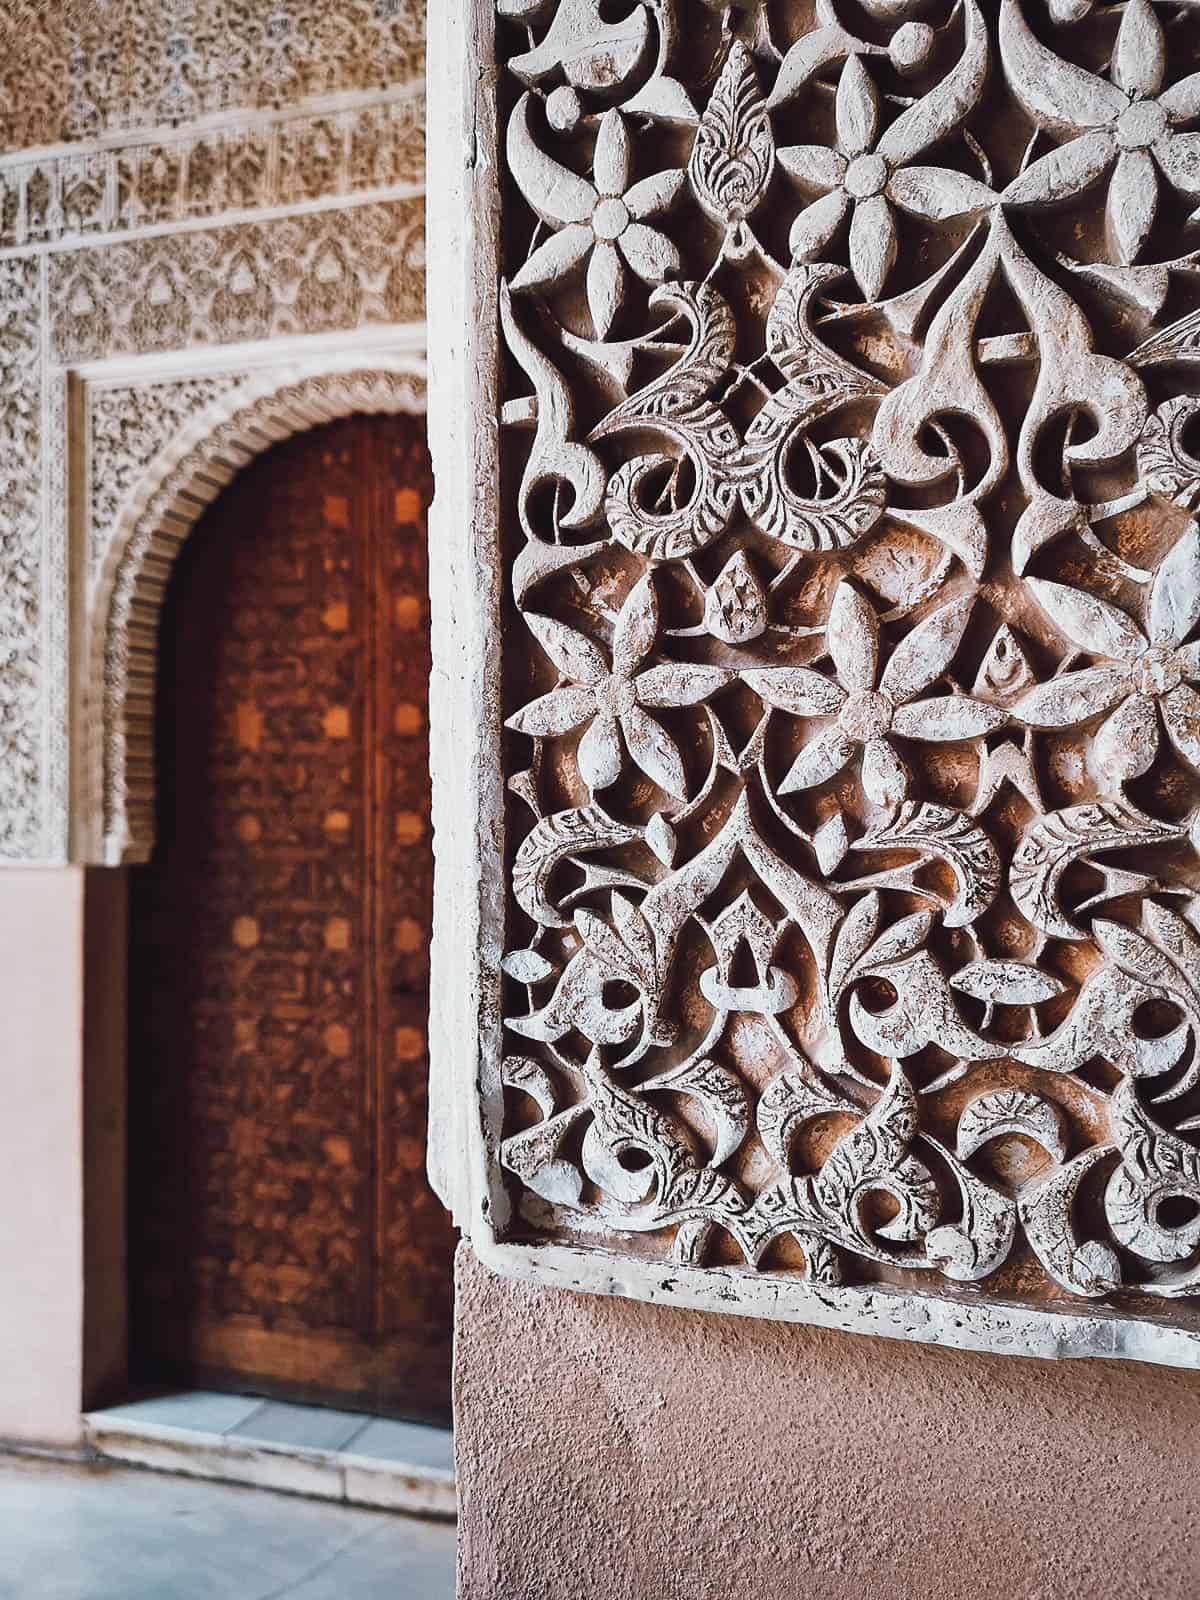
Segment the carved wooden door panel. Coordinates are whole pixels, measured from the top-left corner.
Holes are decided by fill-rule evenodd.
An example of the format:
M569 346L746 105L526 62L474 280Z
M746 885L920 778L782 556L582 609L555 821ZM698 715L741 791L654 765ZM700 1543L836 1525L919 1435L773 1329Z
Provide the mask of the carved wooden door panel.
M429 945L432 893L427 714L429 666L426 514L433 487L422 425L413 418L352 418L279 445L240 476L199 523L175 568L163 616L157 714L159 825L155 862L131 873L131 1289L135 1369L140 1378L188 1378L432 1417L448 1414L452 1228L424 1179Z

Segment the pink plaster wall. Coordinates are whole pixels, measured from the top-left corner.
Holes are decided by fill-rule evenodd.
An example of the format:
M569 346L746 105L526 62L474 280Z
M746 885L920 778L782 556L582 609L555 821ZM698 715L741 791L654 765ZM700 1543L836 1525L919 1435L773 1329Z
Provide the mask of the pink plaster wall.
M0 872L0 1105L4 1159L0 1160L0 1440L66 1446L79 1444L83 1337L83 922L84 876L81 869L8 869Z
M976 1355L740 1318L711 1316L505 1282L488 1274L463 1245L458 1261L456 1415L460 1503L460 1600L1005 1600L1086 1600L1116 1594L1135 1600L1194 1600L1200 1592L1200 1375L1104 1361L1050 1362Z

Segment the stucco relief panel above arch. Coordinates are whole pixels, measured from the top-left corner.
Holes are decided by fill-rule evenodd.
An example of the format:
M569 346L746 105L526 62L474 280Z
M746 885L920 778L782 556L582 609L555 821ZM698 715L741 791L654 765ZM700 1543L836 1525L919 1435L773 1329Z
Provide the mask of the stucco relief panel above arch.
M432 138L474 153L438 247L465 240L468 278L439 296L432 368L441 467L469 485L453 515L488 527L504 593L480 589L483 655L503 637L483 753L505 777L504 905L480 895L482 1057L441 1100L438 1170L487 1260L548 1281L979 1347L1200 1363L1200 468L1194 436L1200 339L1200 26L1186 4L861 0L805 4L497 0L481 30L463 4L435 35ZM474 305L486 306L454 391L437 358ZM500 443L455 430L451 407L495 416Z

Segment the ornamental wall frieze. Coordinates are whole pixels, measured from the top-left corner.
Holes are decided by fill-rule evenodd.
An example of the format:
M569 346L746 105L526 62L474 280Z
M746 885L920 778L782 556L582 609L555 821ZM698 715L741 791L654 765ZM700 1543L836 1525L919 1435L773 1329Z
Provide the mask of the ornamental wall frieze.
M472 191L475 282L495 295L495 319L477 317L467 404L496 411L498 503L482 488L452 512L490 529L503 567L501 729L480 753L507 781L504 914L482 902L480 1138L442 1096L443 1134L470 1170L458 1207L488 1260L551 1281L989 1347L1200 1362L1200 338L1200 24L1184 3L888 0L805 4L495 0L495 42L464 58L449 28L433 89L482 80L468 136L485 140ZM467 477L489 483L486 438Z
M129 354L356 327L366 324L421 321L424 313L424 196L414 196L203 230L190 230L50 254L47 260L51 359L62 364Z
M187 124L234 109L244 111L293 105L316 96L346 95L419 80L424 72L425 0L159 0L153 5L140 0L9 0L0 19L0 151L86 141L132 128Z
M239 213L422 186L424 169L424 94L418 84L374 95L362 103L319 110L243 113L214 126L133 134L111 145L60 148L32 159L10 156L0 160L0 250L72 242L96 234L126 233Z

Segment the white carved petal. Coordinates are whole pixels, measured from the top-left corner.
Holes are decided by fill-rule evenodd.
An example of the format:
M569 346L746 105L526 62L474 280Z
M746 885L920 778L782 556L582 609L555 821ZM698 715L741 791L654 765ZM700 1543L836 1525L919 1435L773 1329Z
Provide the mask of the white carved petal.
M588 268L587 279L587 298L597 337L602 340L606 338L624 300L624 274L616 248L608 242L597 240Z
M1162 171L1174 187L1190 197L1200 196L1200 133L1178 133L1170 131L1154 145L1154 154Z
M973 739L1002 727L1009 721L1009 713L1002 708L961 695L949 695L904 705L897 708L893 721L893 730L898 736L933 742L952 742Z
M1110 665L1069 672L1031 689L1016 702L1012 709L1015 718L1033 728L1059 728L1077 725L1107 710L1128 692L1130 685L1129 671L1125 667Z
M615 109L610 109L601 121L594 152L593 173L596 189L601 196L622 196L628 185L630 173L630 149L628 131L621 113Z
M781 148L777 153L779 163L789 175L802 185L820 192L825 192L837 186L843 180L848 164L840 153L824 145L806 144Z
M1026 25L1018 0L1002 0L999 28L999 42L1007 79L1022 105L1040 127L1062 134L1083 129L1101 127L1117 118L1129 102L1120 88L1061 58L1039 42Z
M627 596L616 623L613 640L613 673L622 680L631 677L638 665L655 647L659 624L659 604L653 580L653 570L648 568Z
M848 582L843 580L835 593L828 618L826 639L840 682L848 691L874 689L878 669L879 623L875 612L867 600Z
M1124 265L1133 264L1144 245L1154 222L1158 198L1158 179L1154 162L1146 149L1120 152L1109 186L1106 213L1107 224L1117 260Z
M997 195L984 183L951 169L931 166L913 166L899 169L891 177L886 192L889 198L903 210L933 221L944 221L985 210L999 203Z
M592 184L551 158L538 146L529 123L529 112L534 96L526 92L515 109L509 124L507 143L508 164L519 189L535 213L545 222L559 224L587 222L597 204L598 194Z
M909 161L956 130L978 103L987 79L989 62L989 31L982 7L972 1L961 8L964 19L964 48L958 62L926 93L899 115L885 131L876 144L876 152L893 164Z
M1194 73L1174 84L1158 96L1158 102L1167 112L1171 123L1191 121L1200 115L1200 73Z
M810 788L831 778L844 768L854 754L856 746L836 725L824 729L802 748L778 788L778 794L784 795Z
M845 692L838 683L813 669L801 667L763 669L742 673L743 681L769 706L799 716L830 714L839 710L845 698Z
M1192 520L1159 567L1151 590L1148 632L1154 644L1174 646L1182 644L1200 620L1200 525Z
M1196 770L1200 772L1200 695L1187 684L1180 684L1159 702L1168 734L1179 754Z
M1176 652L1176 658L1179 663L1185 678L1193 681L1200 680L1200 642L1194 642L1183 647Z
M546 239L530 256L524 265L511 281L513 291L541 288L566 276L584 259L594 242L594 235L590 226L582 224L571 224Z
M652 707L679 707L699 704L728 683L732 675L727 669L691 663L668 663L650 669L634 679L634 693L639 704Z
M1092 654L1127 661L1135 660L1146 650L1147 642L1140 630L1127 615L1108 603L1083 591L1048 580L1030 579L1028 585L1041 605L1064 635L1077 647Z
M667 169L641 180L628 190L624 197L625 203L631 217L639 221L667 210L676 202L686 183L686 174L680 169Z
M886 198L881 194L856 202L851 223L849 245L851 267L865 298L870 301L876 300L895 261L897 246L895 226L890 206Z
M507 720L506 727L531 736L551 737L566 733L593 715L597 709L594 691L585 687L560 687L531 702Z
M1097 771L1103 779L1114 787L1147 771L1153 762L1158 748L1158 720L1156 702L1152 697L1134 693L1120 703L1099 729L1093 742L1092 755Z
M1166 66L1165 42L1163 32L1149 0L1129 0L1117 36L1112 63L1112 79L1129 94L1141 97L1155 95L1161 86Z
M563 674L574 683L595 686L607 680L610 675L609 665L599 647L585 635L553 618L529 612L526 616L527 624L546 653Z
M863 788L868 797L877 805L895 805L905 798L908 789L909 771L885 738L875 738L868 742L863 752L862 775Z
M638 222L632 222L626 227L618 242L618 247L629 266L644 283L655 285L664 282L668 277L677 276L681 269L681 258L675 245L660 232Z
M621 715L621 725L631 757L641 770L672 797L682 800L687 798L686 778L682 759L673 739L659 723L638 707L632 707Z
M974 596L966 596L936 610L909 633L894 650L878 686L897 705L901 705L925 691L944 674L958 650L973 608Z
M799 213L790 231L789 246L794 258L799 261L817 259L830 243L844 219L851 203L845 192L840 189L834 189Z
M619 777L622 765L622 752L616 720L611 715L600 715L594 719L580 741L577 754L578 769L583 780L593 791L607 787Z
M840 76L835 102L835 115L838 145L844 155L851 157L867 152L873 147L878 129L878 93L858 54L850 54Z
M1033 163L1013 180L1003 192L1002 199L1006 204L1027 205L1054 203L1083 192L1099 179L1111 163L1117 151L1115 140L1107 130L1087 133L1053 149Z

